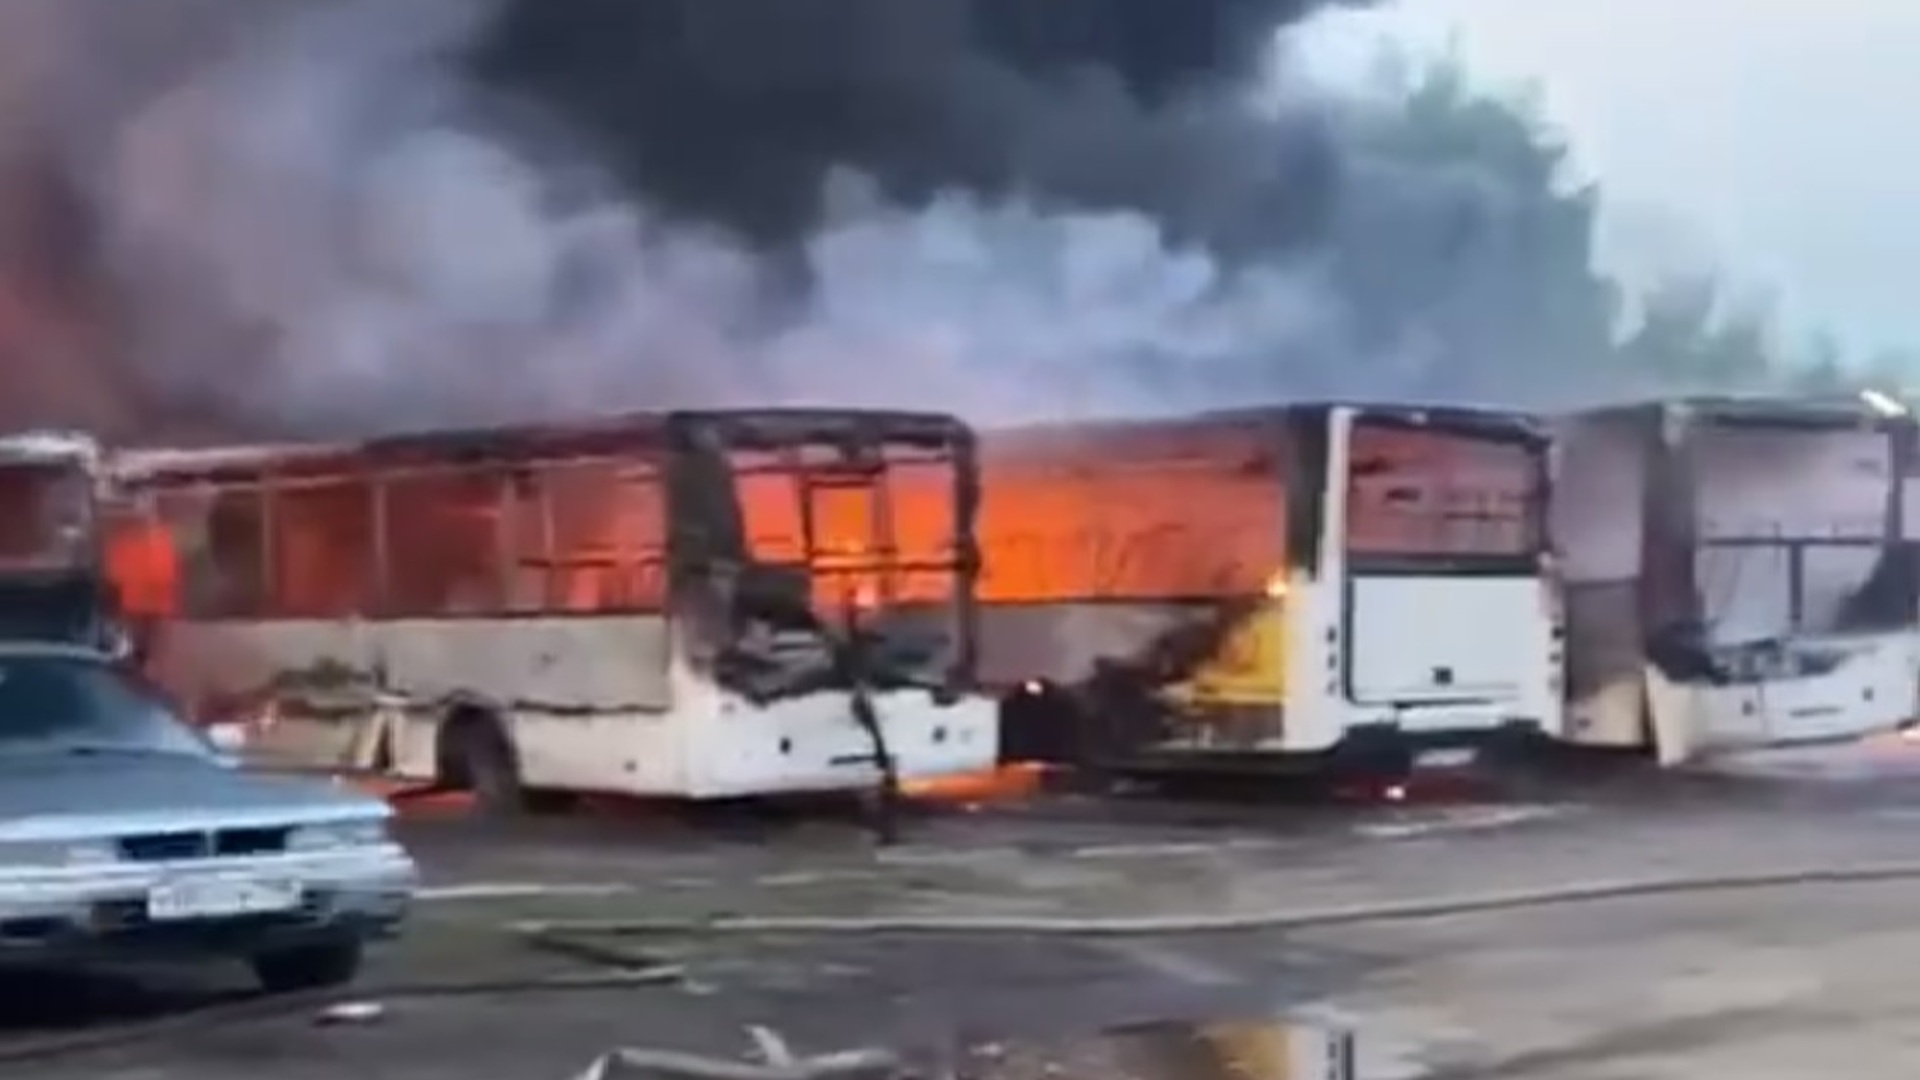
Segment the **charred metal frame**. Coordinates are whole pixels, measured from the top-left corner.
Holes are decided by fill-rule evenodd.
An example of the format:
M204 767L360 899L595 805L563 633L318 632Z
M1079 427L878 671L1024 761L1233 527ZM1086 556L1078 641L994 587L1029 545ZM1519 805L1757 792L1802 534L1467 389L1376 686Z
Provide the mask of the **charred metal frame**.
M0 437L0 468L12 466L58 470L82 489L84 521L78 522L81 542L71 566L0 575L0 635L11 637L43 637L59 641L112 648L119 634L112 611L117 607L105 571L106 554L103 515L102 451L97 441L85 433L65 431L21 431Z
M1705 548L1766 548L1788 552L1790 620L1796 629L1804 620L1803 557L1810 548L1878 549L1884 556L1862 589L1889 570L1898 608L1894 621L1910 625L1920 608L1913 546L1901 539L1905 499L1899 471L1916 450L1916 430L1911 419L1875 415L1855 400L1827 402L1786 399L1695 398L1628 404L1583 412L1578 418L1618 429L1647 451L1642 466L1642 516L1640 569L1634 587L1634 620L1646 658L1673 678L1721 680L1731 677L1723 656L1772 645L1719 647L1709 644L1697 562ZM1693 433L1710 428L1818 432L1868 431L1888 437L1891 466L1882 535L1878 538L1728 538L1702 542L1698 529L1699 477Z
M689 412L672 414L668 427L668 470L670 591L673 609L688 616L718 643L728 642L745 593L758 588L755 579L765 568L753 558L728 454L743 450L778 455L805 445L838 447L845 462L884 471L887 444L904 445L948 456L953 466L953 557L951 564L889 567L895 570L932 569L953 574L954 661L946 677L947 691L971 684L977 668L978 640L977 584L981 566L975 527L980 497L976 438L970 428L951 416L929 413L799 409L740 412ZM800 485L803 533L811 564L814 541L807 485L812 482L808 466L794 464L794 481ZM830 627L814 613L815 629L854 642L869 637L862 626ZM829 685L840 686L859 676L842 669L831 674ZM800 598L789 594L785 603L797 607Z
M266 497L282 483L340 479L343 483L387 470L516 469L585 458L661 462L667 517L667 612L724 647L734 592L741 577L755 568L728 454L739 450L777 454L796 445L840 446L851 456L871 455L883 464L885 444L903 444L947 456L953 471L953 563L936 568L953 573L954 663L949 682L964 686L973 678L978 654L976 591L981 562L975 530L980 495L976 441L970 427L945 414L829 409L768 409L642 413L559 424L410 433L353 444L264 447L253 450L185 451L150 461L142 472L121 478L135 485L156 480L165 486L201 482L252 488L259 497L263 553L272 551L273 499ZM387 514L383 484L368 484L375 523ZM541 526L551 542L551 507ZM272 574L271 560L262 558L261 574Z
M1788 553L1790 623L1797 630L1804 623L1804 561L1810 548L1844 548L1877 550L1890 557L1900 551L1905 488L1898 477L1916 442L1912 421L1873 414L1855 402L1830 404L1806 402L1700 398L1674 403L1656 403L1627 409L1651 415L1640 423L1654 428L1646 490L1649 499L1643 567L1643 609L1661 623L1704 619L1696 560L1706 548L1764 548ZM1857 431L1877 433L1888 439L1890 470L1882 533L1878 538L1733 537L1702 541L1698 528L1698 474L1691 435L1698 430L1729 430L1833 432ZM1909 582L1901 604L1906 622L1920 614L1920 599ZM1674 611L1664 600L1674 595L1685 599L1686 608ZM1653 566L1661 567L1658 575L1646 573Z

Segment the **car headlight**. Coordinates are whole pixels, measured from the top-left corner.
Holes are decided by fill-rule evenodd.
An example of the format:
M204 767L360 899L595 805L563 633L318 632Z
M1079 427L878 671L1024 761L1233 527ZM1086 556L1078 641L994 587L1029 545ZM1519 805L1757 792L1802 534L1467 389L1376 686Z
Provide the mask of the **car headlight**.
M0 868L32 868L39 869L96 866L118 861L118 851L112 840L94 840L64 841L48 840L0 841Z
M302 826L296 827L289 835L287 847L289 851L302 852L326 851L383 845L390 840L387 820L381 819L365 819Z

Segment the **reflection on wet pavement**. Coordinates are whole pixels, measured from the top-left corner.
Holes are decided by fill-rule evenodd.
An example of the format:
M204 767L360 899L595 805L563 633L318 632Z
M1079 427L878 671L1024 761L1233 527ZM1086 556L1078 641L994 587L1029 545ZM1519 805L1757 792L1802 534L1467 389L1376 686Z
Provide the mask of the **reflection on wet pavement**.
M1350 1026L1293 1017L1254 1020L1152 1022L1113 1028L1080 1037L971 1044L950 1055L909 1054L878 1048L802 1056L778 1033L758 1025L750 1029L757 1051L751 1063L642 1048L616 1050L600 1056L578 1080L784 1080L802 1076L818 1080L1040 1080L1397 1080L1414 1074L1404 1070L1363 1068L1357 1036Z
M272 1058L276 1075L308 1080L348 1061L397 1077L439 1080L469 1066L473 1031L518 1029L528 1054L498 1047L495 1075L576 1080L583 1075L658 1080L790 1080L801 1074L834 1080L1394 1080L1421 1072L1374 1069L1349 1021L1306 1017L1293 1011L1325 974L1306 950L1277 949L1302 986L1282 986L1248 968L1249 986L1228 978L1226 941L1219 956L1181 953L1209 974L1204 986L1177 971L1156 976L1134 955L1151 942L1020 943L987 941L946 943L882 939L825 951L796 942L760 941L751 950L693 950L691 967L704 985L630 995L393 1000L375 1021L340 1028L317 1024L312 1010L298 1009L211 1028L177 1031L118 1047L72 1075L159 1078L230 1076ZM111 1031L247 994L244 977L138 971L0 976L0 990L16 1002L0 1021L0 1057L44 1038ZM738 1033L770 1021L805 1068L783 1070ZM901 1066L855 1073L812 1067L866 1045ZM616 1063L630 1046L635 1060L595 1073L581 1054ZM1287 1010L1281 1019L1252 1019L1270 1011Z
M1111 1029L1092 1036L1051 1041L985 1045L972 1049L958 1074L970 1080L1375 1080L1388 1074L1362 1071L1357 1033L1348 1026L1285 1017L1260 1020L1228 1020L1212 1022L1156 1022Z

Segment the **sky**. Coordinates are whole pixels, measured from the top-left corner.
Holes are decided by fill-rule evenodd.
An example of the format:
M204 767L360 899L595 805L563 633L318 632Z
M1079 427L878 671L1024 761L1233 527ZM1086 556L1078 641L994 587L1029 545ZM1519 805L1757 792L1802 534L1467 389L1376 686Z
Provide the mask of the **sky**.
M1327 50L1328 62L1353 61L1360 43L1388 40L1422 49L1454 48L1475 76L1495 87L1533 86L1571 144L1579 168L1600 182L1607 205L1603 243L1611 268L1634 280L1712 262L1747 289L1773 295L1791 332L1829 328L1855 353L1920 344L1920 61L1920 4L1909 0L1612 0L1597 4L1540 0L1400 0L1386 8L1351 17L1327 37L1349 46Z

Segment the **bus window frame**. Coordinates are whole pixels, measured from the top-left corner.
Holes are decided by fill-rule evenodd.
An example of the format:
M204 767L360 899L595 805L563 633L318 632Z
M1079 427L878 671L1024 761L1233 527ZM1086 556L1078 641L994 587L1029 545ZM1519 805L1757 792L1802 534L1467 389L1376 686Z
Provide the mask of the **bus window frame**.
M715 468L724 473L740 535L731 540L748 563L772 567L793 566L788 560L759 560L739 481L742 475L779 475L788 479L797 518L803 518L806 472L829 464L806 460L809 448L843 453L885 474L894 464L936 462L948 469L952 476L949 553L937 563L920 562L913 565L950 576L948 595L938 604L951 613L952 649L948 680L967 686L977 675L979 620L977 597L981 567L978 538L980 468L977 439L966 426L911 415L898 427L886 416L808 414L791 423L760 424L757 414L744 413L736 424L725 414L686 414L670 428L666 468L670 604L697 626L734 627L733 615L714 610L716 580L740 569L717 545L693 543L696 536L708 540L709 525L694 508L680 508L692 480L707 478ZM812 596L815 552L803 550L801 554ZM718 638L710 644L723 651L730 645ZM807 547L804 525L798 542ZM840 430L843 420L855 425Z
M1551 438L1545 433L1529 429L1515 419L1495 415L1483 416L1446 410L1405 410L1356 409L1351 415L1346 430L1348 449L1342 476L1333 477L1327 469L1325 487L1338 483L1343 488L1343 518L1336 529L1316 528L1316 534L1337 545L1348 573L1382 577L1443 575L1450 576L1526 577L1540 574L1551 549L1549 513L1551 498ZM1356 464L1350 456L1353 433L1364 425L1380 429L1433 432L1511 447L1530 456L1530 479L1522 525L1528 539L1519 551L1478 553L1354 552L1349 543L1350 507Z
M609 453L535 458L513 463L502 470L502 521L506 526L499 537L502 593L509 598L497 618L582 618L635 616L671 617L668 576L670 525L666 475L655 460L642 453ZM635 492L643 486L652 486L660 520L655 549L615 550L611 562L614 569L631 573L650 565L656 585L645 600L631 603L605 603L590 609L569 607L556 598L561 591L561 569L556 548L560 541L551 477L570 469L607 469L615 491ZM509 537L520 522L507 523L507 516L527 508L536 512L541 546L537 560L542 577L540 602L531 608L511 602L510 576L526 563L525 555L511 549Z
M1642 433L1656 449L1647 456L1645 481L1650 505L1644 545L1649 562L1672 566L1670 588L1648 589L1654 595L1681 596L1680 609L1647 607L1641 618L1650 626L1675 619L1703 626L1709 625L1709 603L1699 564L1708 551L1766 550L1782 552L1786 560L1788 612L1784 634L1833 633L1837 629L1812 626L1806 618L1805 565L1809 553L1830 550L1875 550L1884 558L1920 558L1902 550L1908 478L1920 456L1920 436L1910 418L1862 414L1849 403L1842 405L1707 400L1684 404L1654 403L1643 407ZM1702 536L1698 511L1703 478L1696 450L1701 435L1715 430L1736 432L1809 433L1867 432L1887 440L1890 472L1881 536L1767 535ZM1899 597L1904 625L1920 610L1920 590L1909 580Z
M169 499L180 498L205 500L198 509L204 520L198 525L203 537L197 551L184 554L178 607L185 619L196 622L231 622L260 621L280 617L272 613L275 569L271 537L271 501L268 496L268 478L262 475L211 481L197 476L172 476L142 485L140 491L152 501L145 517L171 531L173 523L162 510ZM235 579L225 568L232 563L215 558L213 515L223 498L250 505L253 540L258 550L242 602L229 602ZM211 569L219 583L214 604L202 603L206 594L205 577Z
M269 488L283 478L325 482L357 472L374 494L379 603L362 617L375 620L581 618L653 615L672 620L692 613L682 592L690 574L711 579L723 568L710 548L688 553L681 515L677 458L719 450L723 465L730 451L777 452L782 446L875 443L883 455L893 446L945 462L953 473L953 558L940 569L954 576L950 602L956 613L956 651L964 677L971 678L978 651L977 589L981 563L977 534L980 496L977 439L970 428L947 415L826 410L719 410L668 413L590 425L581 430L534 428L537 449L517 443L526 431L433 432L348 446L285 447L265 457L241 455L212 457L202 464L165 464L115 481L122 493L157 497L202 494L211 501L240 494L253 500L260 521L259 602L248 612L189 613L186 617L203 622L277 621L287 617L273 609L274 523ZM546 470L595 460L646 470L659 487L664 529L665 583L658 604L593 611L562 611L547 603L531 610L509 602L496 610L401 614L390 601L392 558L386 535L391 481L400 477L456 471L485 471L498 473L503 511L513 486ZM551 500L542 489L533 501L550 514ZM503 550L499 567L503 598L508 584ZM555 442L581 449L556 452Z
M341 471L289 476L265 473L258 488L263 526L262 553L266 618L278 621L326 621L375 618L387 606L389 581L384 526L385 490L378 478L345 469ZM282 586L285 549L281 542L284 526L281 500L287 496L342 488L356 490L366 504L366 527L361 540L365 579L359 585L361 600L342 611L315 613L286 603Z

